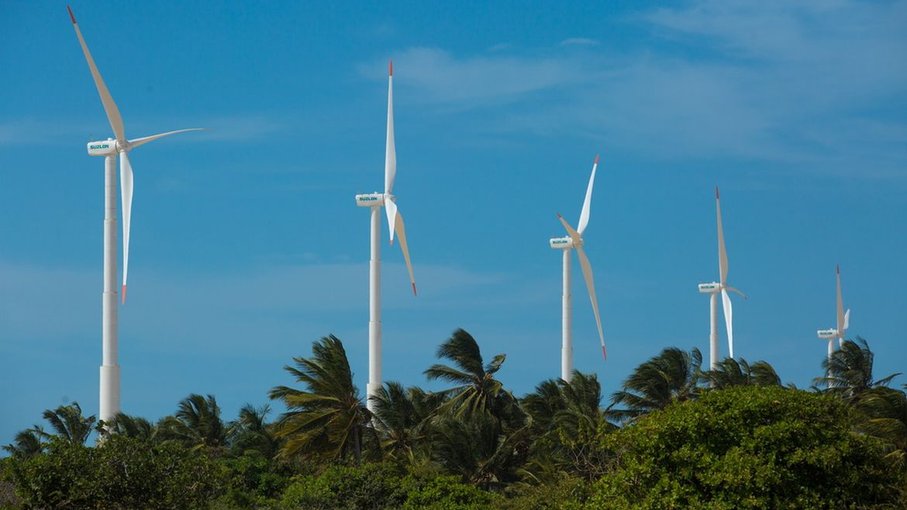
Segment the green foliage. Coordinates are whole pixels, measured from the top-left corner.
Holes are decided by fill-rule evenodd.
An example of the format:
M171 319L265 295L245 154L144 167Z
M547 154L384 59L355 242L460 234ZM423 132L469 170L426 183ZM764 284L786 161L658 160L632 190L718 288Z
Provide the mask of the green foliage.
M490 493L460 482L458 478L450 476L420 477L405 473L395 465L385 463L381 464L365 464L356 467L344 466L332 466L319 475L297 477L287 489L280 504L281 509L343 510L390 509L480 510L491 507L500 498Z
M279 499L290 482L287 470L271 462L257 451L249 450L244 454L238 457L222 459L221 463L226 472L226 492L219 501L219 506L223 508L259 508L276 506Z
M438 476L430 478L418 478L410 475L403 479L401 485L401 490L405 492L406 498L402 508L406 510L428 509L433 510L482 510L499 506L504 499L491 493L480 489L472 485L462 483L456 476Z
M870 507L893 502L897 496L896 486L903 476L903 465L885 461L883 447L875 439L853 434L854 414L844 403L834 398L784 388L743 386L705 393L700 400L672 406L642 418L631 426L605 438L617 458L614 469L595 484L591 506L615 508L800 508L804 509Z
M569 383L561 379L544 381L520 402L531 418L531 429L536 436L532 444L529 462L523 469L524 478L535 483L554 483L566 474L582 477L588 480L595 480L604 473L608 453L601 445L601 436L616 428L606 421L600 407L601 387L594 373L589 375L576 371Z
M463 419L470 419L480 414L498 421L505 420L511 425L521 421L523 417L513 396L495 376L502 366L506 358L504 354L495 355L490 362L483 365L483 358L477 342L469 333L462 329L458 329L438 348L437 357L452 361L454 366L435 364L423 372L429 380L444 380L457 385L443 392L449 399L442 405L441 412Z
M695 348L689 353L673 347L665 349L658 355L638 366L625 382L622 389L612 395L612 407L619 404L625 408L610 411L615 418L622 419L632 418L655 410L662 409L672 403L696 398L698 394L698 384L701 371L702 356L699 350Z
M289 486L285 492L280 506L285 509L344 510L398 508L403 502L403 496L398 491L399 483L402 473L397 466L386 464L366 464L356 467L335 465L330 467L317 476L307 476L297 477Z
M15 495L15 484L13 480L12 469L11 467L14 460L10 458L0 458L0 510L18 510L21 506L21 500Z
M11 469L18 493L27 508L51 508L64 509L89 508L122 509L145 508L174 509L206 508L208 502L218 494L222 472L207 456L195 454L175 444L151 445L145 442L122 436L111 436L101 447L91 448L54 437L49 444L47 452L27 459L13 459Z
M826 373L826 377L814 379L814 383L821 386L827 387L830 392L840 395L849 401L855 401L865 392L873 388L881 386L887 386L899 373L889 375L879 380L874 380L873 368L874 354L870 349L866 340L858 337L856 342L849 340L845 340L839 349L833 352L832 356L823 361L822 366Z
M726 358L717 363L716 368L703 374L704 379L708 381L710 387L717 389L746 385L773 386L780 386L782 381L772 366L764 361L757 361L751 365L744 359Z
M220 409L213 395L204 396L197 394L191 394L179 403L178 409L174 416L169 416L162 419L157 426L156 436L162 440L174 441L191 448L200 449L223 450L226 446L226 427L220 416Z
M58 437L73 444L84 444L93 429L93 426L96 420L95 416L85 417L82 415L82 411L77 401L69 405L60 406L54 410L45 410L43 416L50 425Z
M306 386L305 391L283 386L274 387L270 392L270 399L281 399L289 410L281 416L276 426L276 437L285 439L279 455L286 459L303 454L330 460L340 460L351 456L358 462L362 453L365 434L373 432L367 426L371 418L352 381L352 374L343 344L337 337L331 335L313 343L313 354L311 358L297 357L293 358L296 367L284 366L285 370Z
M587 479L563 474L540 485L524 485L512 490L509 498L501 501L499 506L500 510L581 510L584 504L592 495L592 487Z

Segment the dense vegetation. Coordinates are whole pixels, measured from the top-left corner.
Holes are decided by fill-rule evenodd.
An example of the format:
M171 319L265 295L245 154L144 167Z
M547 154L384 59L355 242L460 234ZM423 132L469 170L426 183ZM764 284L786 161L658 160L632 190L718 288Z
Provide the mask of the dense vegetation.
M785 386L769 363L726 358L714 371L703 371L701 353L669 348L637 367L604 410L596 376L576 372L570 381L546 380L520 399L499 379L507 357L499 353L486 362L475 339L459 329L438 350L439 363L425 370L427 379L449 382L450 388L436 393L391 382L382 387L372 416L355 386L342 342L332 335L315 342L310 357L297 357L285 369L297 385L274 387L268 396L285 404L287 412L269 422L269 407L245 406L234 421L224 421L214 395L189 395L172 415L155 422L122 414L110 423L97 422L74 403L43 413L49 429L38 426L22 431L4 448L9 456L0 461L0 508L217 509L262 508L285 509L413 509L698 508L721 509L756 508L907 508L907 394L889 386L896 374L876 380L872 372L873 354L864 340L848 341L822 364L823 375L809 391ZM85 445L92 431L98 431L98 445Z

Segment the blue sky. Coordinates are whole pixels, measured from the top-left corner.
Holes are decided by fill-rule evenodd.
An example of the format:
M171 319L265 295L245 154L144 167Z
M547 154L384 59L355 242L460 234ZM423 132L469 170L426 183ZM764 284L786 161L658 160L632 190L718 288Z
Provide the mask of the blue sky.
M458 326L474 334L486 355L509 354L500 376L518 395L559 374L561 263L546 241L563 233L554 213L577 219L592 158L603 154L585 242L594 270L610 359L601 362L592 315L575 262L573 283L576 367L598 375L609 395L632 369L667 346L708 349L708 301L695 284L717 278L713 188L720 184L732 283L749 294L749 301L735 300L736 354L773 363L785 381L806 387L819 374L825 348L814 331L834 324L834 266L842 266L845 304L853 309L850 333L869 339L879 376L905 369L907 156L907 1L809 3L716 1L665 2L476 2L357 4L194 2L74 2L75 15L133 138L186 126L209 129L143 146L130 154L135 173L129 303L119 311L124 411L157 419L191 392L217 395L229 420L243 403L265 404L268 388L291 382L281 368L293 356L310 354L311 341L332 332L344 340L361 392L366 383L368 215L352 197L382 187L387 58L395 61L395 110L398 169L395 191L404 214L420 295L412 298L398 247L383 246L384 379L422 385L437 346ZM85 153L85 143L111 134L63 2L5 2L0 23L0 219L0 443L9 442L16 431L39 422L41 410L77 400L88 413L97 413L104 164Z

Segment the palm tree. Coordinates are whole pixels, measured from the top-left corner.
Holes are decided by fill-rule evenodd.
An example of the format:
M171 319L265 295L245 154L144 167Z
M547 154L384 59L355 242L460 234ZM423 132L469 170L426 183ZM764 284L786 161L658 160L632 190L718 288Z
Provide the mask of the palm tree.
M44 419L49 423L54 431L55 435L61 438L65 441L75 445L81 445L85 443L92 431L96 418L95 416L83 417L81 408L77 402L71 403L73 404L60 406L54 410L45 410L43 414ZM41 432L44 437L48 437L49 433Z
M271 407L267 405L257 408L248 404L240 409L238 419L228 427L232 446L236 452L241 453L251 450L257 451L266 458L273 458L279 447L279 442L273 432L273 426L265 421Z
M441 379L458 385L441 393L449 398L438 411L453 413L455 417L468 418L483 414L496 420L502 420L517 426L522 420L522 415L512 394L503 388L503 384L494 377L506 359L506 354L498 354L488 363L483 365L483 359L478 345L474 338L463 329L457 329L450 338L439 347L436 357L451 360L455 366L435 364L423 372L429 380Z
M276 436L286 440L278 455L287 458L303 453L335 459L343 459L351 454L358 463L362 453L364 436L373 432L368 426L371 417L352 381L352 374L342 341L330 334L314 343L312 358L294 357L295 367L285 366L285 370L306 386L305 391L285 386L274 387L269 393L270 399L281 399L289 410L281 416L276 425Z
M374 405L376 426L380 434L382 449L394 456L402 455L412 461L417 447L424 442L427 436L427 422L444 400L443 395L427 392L417 387L404 388L399 382L386 382L372 398Z
M118 413L110 422L100 429L106 433L127 436L127 437L150 441L155 438L156 432L156 428L151 422L144 418L123 413Z
M717 364L715 369L703 373L703 378L707 380L712 388L718 389L736 386L748 385L765 386L781 386L781 380L772 366L764 361L757 361L751 365L744 359L725 358Z
M16 434L13 443L1 447L12 456L18 458L26 458L34 456L43 452L45 446L41 438L47 436L38 425L32 428L23 430Z
M814 379L814 384L826 386L830 392L841 395L847 400L851 402L858 400L861 395L872 388L888 385L894 377L900 375L900 373L891 374L879 380L873 380L873 368L874 356L865 339L858 337L856 342L849 340L844 341L840 349L836 350L831 357L824 360L822 364L827 377Z
M863 393L856 405L857 409L866 417L860 427L863 431L887 441L903 455L907 454L907 394L902 391L882 386L878 386Z
M431 457L444 471L461 476L465 480L486 489L499 487L504 483L516 481L519 477L518 470L524 463L529 451L531 435L528 425L502 434L498 421L488 414L478 413L468 419L462 419L451 414L439 416L432 424Z
M198 394L191 394L179 403L177 412L172 416L165 417L158 424L159 434L162 439L175 441L195 449L210 448L216 450L223 449L226 445L226 428L221 418L221 412L214 396L210 394L206 397Z
M607 451L600 447L601 435L614 428L605 418L600 406L601 388L596 376L575 371L569 383L561 379L544 381L536 387L535 391L522 399L522 405L531 418L532 428L537 437L533 444L531 459L523 471L524 478L538 482L544 480L552 481L566 472L592 480L598 479L604 472Z
M623 389L613 394L609 414L619 419L625 419L663 408L672 403L696 398L698 391L698 383L701 371L702 356L699 350L695 348L689 353L673 347L665 349L658 355L638 366L624 383ZM625 409L611 410L616 405L623 405Z

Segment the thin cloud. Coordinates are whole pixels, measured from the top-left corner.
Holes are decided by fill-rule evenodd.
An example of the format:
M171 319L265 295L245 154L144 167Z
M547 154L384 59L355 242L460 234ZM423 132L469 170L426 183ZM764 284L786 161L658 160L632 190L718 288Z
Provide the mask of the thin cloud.
M587 47L600 45L600 42L594 39L577 37L578 38L569 38L564 40L559 43L560 46L583 46Z
M436 48L415 47L403 51L395 59L398 68L405 71L406 78L397 85L416 91L424 101L450 105L455 104L466 107L477 107L490 102L512 102L537 92L555 89L583 79L582 67L569 60L560 58L527 58L497 53L463 58L459 58L446 51ZM362 73L374 76L375 65L360 66Z
M399 59L407 77L399 85L423 102L436 105L435 115L452 115L479 110L488 115L473 128L484 142L526 132L539 136L574 136L594 139L657 159L764 161L789 169L851 175L858 171L864 177L907 176L907 150L902 142L907 123L890 108L907 100L907 41L902 28L907 16L907 1L876 3L841 1L818 5L702 0L674 8L661 8L622 21L657 34L656 42L641 49L604 50L604 46L587 45L590 51L574 52L569 48L588 42L581 38L569 39L534 56L516 55L517 49L460 56L437 48L409 48Z

